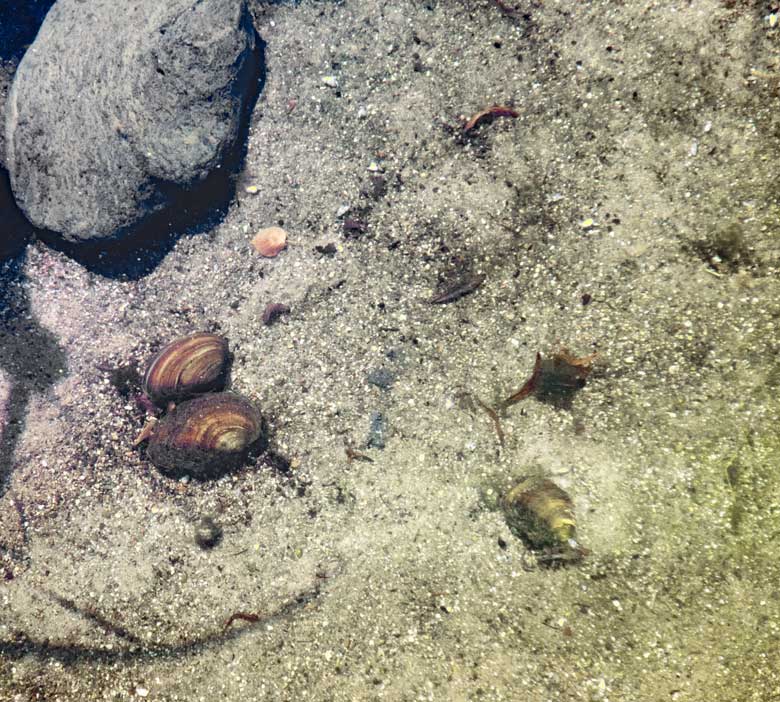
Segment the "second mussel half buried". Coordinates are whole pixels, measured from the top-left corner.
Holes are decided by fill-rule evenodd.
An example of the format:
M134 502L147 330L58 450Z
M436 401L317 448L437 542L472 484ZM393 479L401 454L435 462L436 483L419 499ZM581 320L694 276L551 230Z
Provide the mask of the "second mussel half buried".
M162 349L150 362L144 376L144 390L149 399L156 404L167 407L167 412L160 420L148 422L138 441L148 440L146 452L149 459L161 472L172 477L188 476L200 479L215 478L239 467L252 455L262 452L267 446L266 424L260 412L250 400L234 392L223 392L227 380L230 357L227 341L216 334L198 333L175 340Z

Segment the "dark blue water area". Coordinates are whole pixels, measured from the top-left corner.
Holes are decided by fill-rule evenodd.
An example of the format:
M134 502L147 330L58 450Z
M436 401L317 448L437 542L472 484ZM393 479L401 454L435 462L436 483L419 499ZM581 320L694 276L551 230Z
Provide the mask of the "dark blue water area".
M4 59L17 60L21 58L29 44L33 41L44 18L53 4L55 0L0 0L0 58Z

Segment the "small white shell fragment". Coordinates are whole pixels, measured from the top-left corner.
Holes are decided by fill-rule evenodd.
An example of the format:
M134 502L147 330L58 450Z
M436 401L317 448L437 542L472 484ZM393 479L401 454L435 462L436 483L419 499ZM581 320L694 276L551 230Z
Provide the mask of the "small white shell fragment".
M143 698L147 697L150 691L146 688L138 686L135 690L136 695Z
M259 254L265 257L274 257L286 247L287 234L285 230L278 226L274 226L260 230L252 240L252 246Z
M704 124L703 131L705 133L709 133L711 130L713 125L711 120L709 120Z
M774 28L777 25L778 21L778 15L775 13L771 13L768 17L768 21L770 28Z
M347 204L343 204L337 209L336 214L336 218L340 218L347 214L350 211L351 207Z
M322 82L327 86L333 88L338 88L339 84L337 78L334 76L331 75L322 77Z
M694 141L691 146L689 150L689 156L693 157L697 155L698 151L698 141Z
M260 191L259 190L258 186L254 185L250 185L245 188L245 192L249 194L255 194Z

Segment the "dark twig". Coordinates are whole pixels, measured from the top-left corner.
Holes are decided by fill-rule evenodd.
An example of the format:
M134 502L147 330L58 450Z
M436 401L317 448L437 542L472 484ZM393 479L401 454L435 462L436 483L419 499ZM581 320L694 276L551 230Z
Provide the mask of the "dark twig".
M474 397L476 402L489 416L493 422L499 441L499 443L503 448L504 444L504 435L497 412L485 403L478 397Z
M485 280L486 275L478 274L480 275L471 276L464 280L459 280L449 286L428 301L433 304L444 304L455 301L479 288Z
M532 394L537 388L541 377L542 361L542 355L537 351L535 365L531 376L518 391L504 401L500 403L500 408L504 409L518 402Z

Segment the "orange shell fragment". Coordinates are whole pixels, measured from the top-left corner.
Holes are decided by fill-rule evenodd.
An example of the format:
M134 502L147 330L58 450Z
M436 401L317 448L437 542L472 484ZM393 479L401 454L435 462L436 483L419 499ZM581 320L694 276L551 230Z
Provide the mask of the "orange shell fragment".
M274 226L260 230L254 237L251 242L254 249L261 255L265 257L274 257L286 247L287 235L285 230L278 226Z

